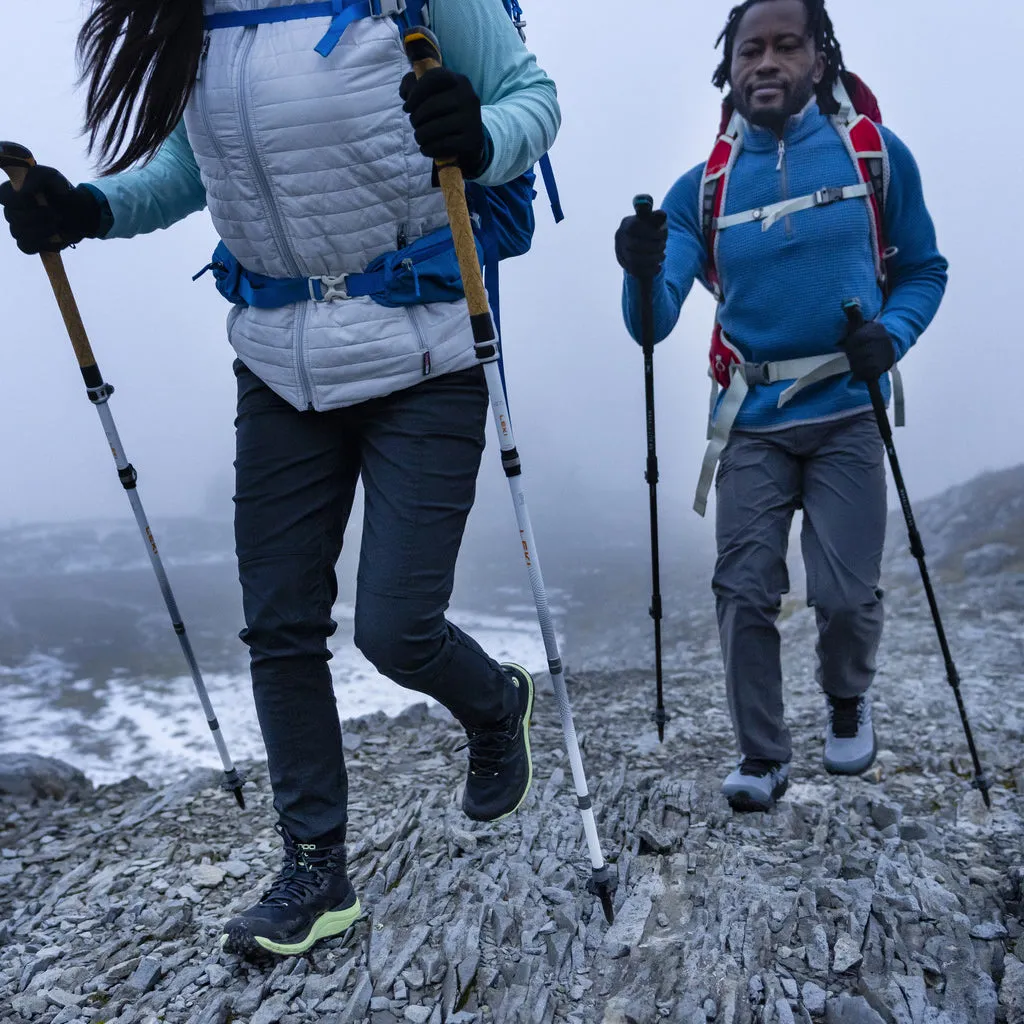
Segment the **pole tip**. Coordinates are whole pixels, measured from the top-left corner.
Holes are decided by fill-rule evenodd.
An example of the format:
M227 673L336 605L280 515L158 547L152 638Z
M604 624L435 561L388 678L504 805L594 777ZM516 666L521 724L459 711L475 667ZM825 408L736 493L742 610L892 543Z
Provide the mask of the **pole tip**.
M615 918L613 900L617 887L617 877L613 872L611 866L606 863L600 868L594 869L590 880L587 885L588 891L599 899L607 922L612 925Z
M225 770L224 774L224 778L221 783L221 788L234 794L235 799L238 805L241 809L245 809L246 805L244 795L242 789L246 780L246 774L238 769L232 767L230 770Z
M990 783L988 779L983 773L975 777L972 786L980 791L987 810L991 810L992 806L990 794Z
M664 708L658 708L655 712L653 717L657 727L659 742L663 743L668 719L668 716Z

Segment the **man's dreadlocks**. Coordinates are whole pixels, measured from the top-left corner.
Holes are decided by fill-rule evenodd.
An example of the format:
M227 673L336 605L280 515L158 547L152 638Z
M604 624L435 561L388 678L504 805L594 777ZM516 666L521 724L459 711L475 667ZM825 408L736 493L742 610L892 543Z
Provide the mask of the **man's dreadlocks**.
M817 50L823 54L825 59L825 74L817 89L819 105L825 113L835 113L833 89L839 75L845 68L840 45L835 35L833 25L825 6L825 0L802 0L807 13L807 31L814 41ZM716 41L716 47L724 42L724 56L712 79L713 84L720 89L724 88L731 78L733 49L740 24L745 14L755 5L770 0L746 0L731 10L726 24Z

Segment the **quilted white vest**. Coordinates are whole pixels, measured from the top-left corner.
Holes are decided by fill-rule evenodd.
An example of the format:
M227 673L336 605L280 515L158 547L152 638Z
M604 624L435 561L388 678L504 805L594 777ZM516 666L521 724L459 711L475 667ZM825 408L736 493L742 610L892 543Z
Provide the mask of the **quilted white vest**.
M351 25L328 58L313 50L329 24L328 17L216 30L209 33L196 84L185 115L188 136L200 169L214 226L233 254L248 269L268 276L289 278L362 272L371 260L446 223L441 191L431 187L431 164L419 151L399 94L400 81L410 69L396 23L390 18L368 18ZM295 408L322 411L354 404L416 384L426 377L466 368L476 363L465 301L386 309L367 297L322 302L309 301L275 309L233 307L228 319L230 343L248 367ZM206 14L250 9L252 0L204 0ZM297 0L269 0L269 6L289 6Z

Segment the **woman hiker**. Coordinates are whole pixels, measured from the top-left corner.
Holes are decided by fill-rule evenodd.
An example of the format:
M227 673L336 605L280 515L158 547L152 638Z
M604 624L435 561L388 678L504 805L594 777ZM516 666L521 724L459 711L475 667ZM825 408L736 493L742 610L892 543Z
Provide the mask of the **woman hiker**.
M520 807L533 779L528 736L534 683L520 666L498 664L445 616L457 557L481 459L488 399L463 298L408 304L357 292L369 263L402 251L447 226L443 195L432 183L432 159L455 156L466 179L499 185L523 173L551 146L561 121L554 85L527 50L499 0L437 0L376 5L336 2L333 13L291 0L97 0L78 38L87 89L86 129L102 157L103 178L74 187L54 168L35 166L20 191L0 186L0 202L19 247L27 253L61 249L87 238L126 238L165 227L208 207L236 283L255 304L235 304L227 320L237 382L235 531L251 674L284 850L284 868L258 903L225 923L221 943L228 951L297 954L349 927L362 912L345 870L347 782L327 641L334 632L335 570L359 478L366 497L355 614L355 644L383 675L444 704L466 729L469 765L462 807L473 820L495 821ZM414 79L401 36L414 16L433 28L446 64ZM274 287L298 281L310 297L267 305Z

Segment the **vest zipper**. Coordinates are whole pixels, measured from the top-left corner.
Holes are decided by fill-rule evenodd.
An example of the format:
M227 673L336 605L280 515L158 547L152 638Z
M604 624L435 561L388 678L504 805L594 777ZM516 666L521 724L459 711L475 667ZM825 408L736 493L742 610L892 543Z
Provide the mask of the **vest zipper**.
M415 305L406 306L410 319L411 323L415 331L420 349L422 353L422 375L425 377L430 375L431 371L431 355L418 319L419 307Z
M218 158L224 160L225 154L213 130L212 120L209 113L206 90L201 83L212 40L212 33L206 32L196 77L196 99L199 115L205 131Z
M783 201L789 200L788 175L786 161L786 145L784 139L780 139L778 145L778 160L776 169L780 174L780 183L781 197ZM792 238L792 229L791 216L787 215L784 220L785 226L785 231L787 239Z
M282 220L274 200L269 181L263 168L254 141L255 127L252 120L249 84L250 56L255 43L258 24L243 29L246 34L239 62L238 88L241 128L254 179L277 247L286 264L290 278L307 276L300 271L297 261L288 243ZM303 407L312 408L312 390L306 359L304 328L306 317L306 303L297 303L294 330L294 345Z

